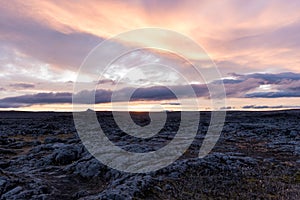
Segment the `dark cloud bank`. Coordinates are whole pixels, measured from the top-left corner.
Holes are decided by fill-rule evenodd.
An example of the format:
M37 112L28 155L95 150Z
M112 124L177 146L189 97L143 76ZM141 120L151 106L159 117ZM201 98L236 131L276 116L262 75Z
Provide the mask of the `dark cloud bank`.
M292 97L300 97L300 74L288 72L289 73L269 74L265 74L257 73L245 75L235 74L231 74L235 79L224 79L223 81L226 91L227 97L248 98L269 98ZM23 107L38 104L70 103L72 102L72 93L66 92L59 93L41 93L11 97L0 99L0 108L12 108ZM132 101L141 100L167 100L176 99L174 93L166 87L160 86L152 86L154 87L140 88L136 89L131 98ZM111 101L112 91L108 90L98 89L95 94L95 103L105 103ZM202 85L191 85L198 97L205 97L209 98L209 92L206 85ZM188 89L189 85L179 85L170 87L172 89L176 89L181 98L184 97L189 97ZM277 92L251 92L251 90L257 88L261 85L265 85L267 84L271 85ZM131 88L124 88L114 92L122 98L122 94L126 94ZM75 95L79 97L91 96L91 91L83 91ZM272 108L270 107L245 106L244 109L255 108ZM33 87L30 85L16 85L20 87ZM209 84L221 84L220 80ZM84 103L79 101L78 103Z
M34 88L36 86L34 84L24 83L14 83L16 84L11 84L8 86L19 89L21 88L22 89Z
M249 105L241 107L244 109L281 109L285 108L292 109L292 108L299 109L300 107L300 106L285 106L281 105L277 106L270 106L264 105L260 106L254 105Z

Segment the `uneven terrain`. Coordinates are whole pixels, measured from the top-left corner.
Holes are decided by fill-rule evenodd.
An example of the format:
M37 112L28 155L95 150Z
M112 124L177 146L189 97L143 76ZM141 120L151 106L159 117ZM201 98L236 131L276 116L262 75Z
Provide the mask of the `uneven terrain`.
M288 110L286 111L250 112L227 112L226 121L220 138L210 154L202 159L196 158L210 121L210 112L201 112L201 118L196 138L186 153L175 162L167 167L155 172L140 174L125 173L107 167L93 157L82 144L74 125L72 113L38 112L0 112L0 199L300 199L300 110ZM102 128L112 142L124 149L136 152L146 152L158 149L170 142L176 133L180 119L180 112L174 112L168 113L167 121L163 129L151 139L138 139L128 135L117 127L110 112L99 112L97 115ZM133 113L132 118L138 125L143 126L151 122L147 113Z

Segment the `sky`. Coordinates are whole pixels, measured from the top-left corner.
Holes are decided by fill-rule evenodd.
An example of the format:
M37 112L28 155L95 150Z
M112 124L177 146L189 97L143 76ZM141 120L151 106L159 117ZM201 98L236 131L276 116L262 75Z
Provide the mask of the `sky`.
M194 1L172 0L161 1L151 0L137 1L133 0L125 1L80 1L37 0L19 1L14 0L8 1L0 0L0 110L53 111L72 111L72 95L86 95L93 91L84 91L74 94L74 85L78 80L78 70L91 51L100 43L125 32L145 28L157 28L170 30L186 36L203 48L203 52L217 67L220 73L220 78L199 77L194 72L189 60L199 64L201 70L209 70L211 66L204 62L202 54L196 53L190 46L170 35L166 36L152 34L138 35L120 40L116 40L111 43L112 49L103 52L103 60L99 60L99 69L85 74L85 81L80 80L83 85L89 81L96 85L94 109L99 110L112 110L111 96L127 94L134 89L129 104L119 101L115 104L115 108L121 110L128 104L131 111L150 110L157 105L162 110L209 110L213 109L240 110L266 110L300 108L300 0L285 1L273 0L266 1L256 0L250 1L228 0L221 1L201 0ZM166 49L173 48L176 52L153 49L140 49L119 57L104 74L99 73L105 68L100 63L110 57L115 50L129 47L134 43L149 46L161 45ZM226 92L226 105L214 106L211 102L212 97L208 88L223 84ZM194 98L185 91L192 87L199 102L197 107L191 105L184 108L169 89L178 90L184 99ZM182 75L189 80L184 83ZM170 67L161 67L161 63Z

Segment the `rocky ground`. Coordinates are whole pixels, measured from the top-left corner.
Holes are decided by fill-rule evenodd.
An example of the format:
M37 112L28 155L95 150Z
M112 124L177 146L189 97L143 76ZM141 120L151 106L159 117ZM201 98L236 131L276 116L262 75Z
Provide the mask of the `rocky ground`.
M145 174L130 174L111 169L102 164L87 152L77 135L71 113L37 113L15 112L0 112L0 199L300 199L300 111L293 110L289 111L259 112L228 112L225 125L219 140L211 153L202 159L197 158L198 151L210 121L210 112L201 112L201 120L197 135L193 143L186 153L174 163L167 167L157 171ZM165 126L158 135L151 139L142 141L127 135L118 129L114 124L111 113L102 112L97 114L102 127L106 130L108 137L116 144L125 149L139 152L154 150L166 144L174 137L180 120L179 113L169 113L167 121ZM142 126L150 122L147 114L136 113L132 115L136 123ZM139 143L147 146L140 147Z

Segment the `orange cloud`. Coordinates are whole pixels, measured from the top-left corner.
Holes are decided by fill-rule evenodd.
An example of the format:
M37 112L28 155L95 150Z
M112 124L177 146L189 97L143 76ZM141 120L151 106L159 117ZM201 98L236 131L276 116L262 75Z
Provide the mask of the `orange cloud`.
M300 18L299 8L300 6L300 1L291 1L288 3L281 1L256 1L242 2L233 0L219 1L168 1L164 2L156 1L98 1L94 0L88 1L49 1L30 0L26 1L7 1L1 3L1 7L7 10L10 10L20 16L29 18L52 28L63 33L83 32L106 38L119 33L133 29L147 27L160 27L174 30L191 37L201 44L216 61L230 61L237 64L252 68L260 68L264 69L276 66L280 70L288 70L299 71L299 46L285 45L298 39L295 35L299 33L300 28L296 29L293 27L298 26ZM146 44L153 43L157 37L153 36L143 41ZM167 41L163 41L166 47L174 45L175 41L171 39ZM191 56L196 57L188 47L181 47ZM285 32L290 35L291 41L283 40ZM287 30L281 34L280 30L286 26ZM137 38L129 38L132 40L137 40ZM278 40L283 42L278 44Z

